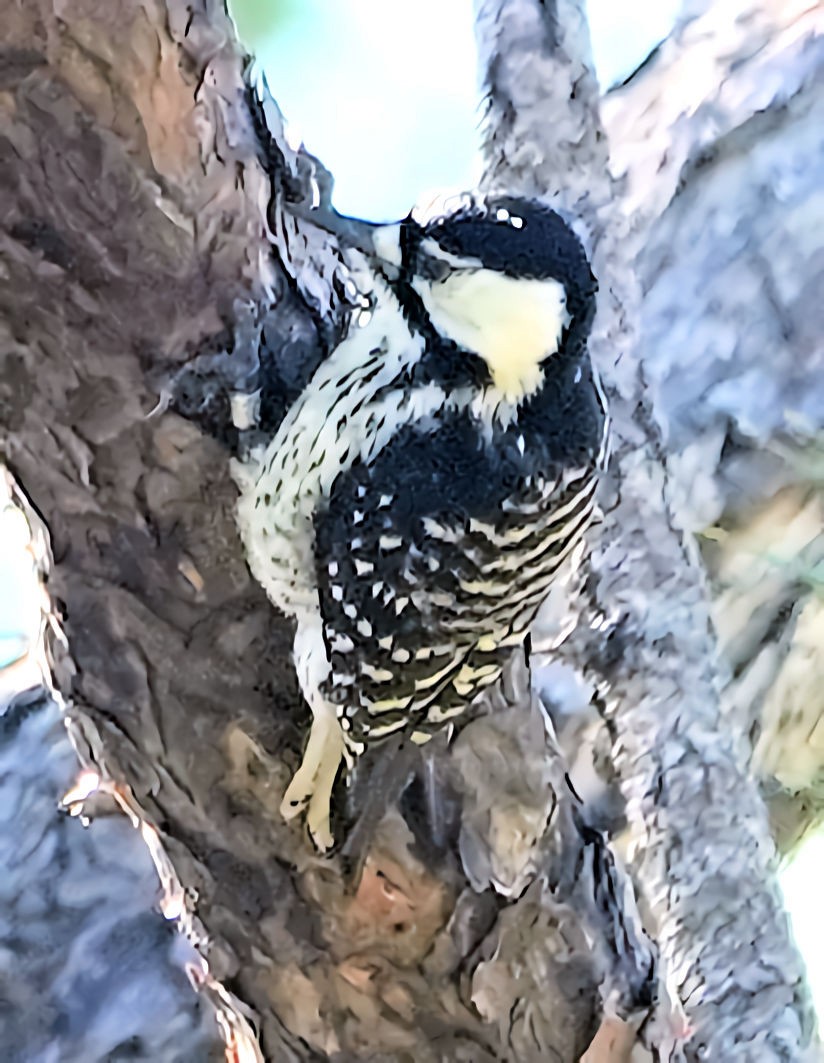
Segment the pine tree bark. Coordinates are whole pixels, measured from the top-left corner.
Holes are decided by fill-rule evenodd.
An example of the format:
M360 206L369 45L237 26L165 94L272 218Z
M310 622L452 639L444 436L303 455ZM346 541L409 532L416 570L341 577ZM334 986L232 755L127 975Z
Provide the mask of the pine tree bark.
M221 4L66 2L56 11L1 2L7 44L0 56L3 180L0 402L3 457L48 527L53 561L47 581L61 638L50 638L51 665L81 762L138 822L164 881L166 909L204 953L194 972L235 1051L277 1059L579 1059L603 1015L599 988L609 987L623 1017L639 1015L651 956L600 835L592 837L565 785L561 754L548 755L543 718L516 673L491 713L468 726L443 764L463 795L458 856L422 854L396 811L377 827L356 887L340 858L321 860L277 811L308 720L291 670L291 630L249 578L235 530L229 459L238 440L228 393L249 391L261 358L267 369L266 409L273 419L341 330L347 311L339 249L288 210L313 184L328 203L328 177L317 162L285 145L273 106L255 107L244 79L244 60ZM606 660L624 752L617 760L631 808L648 793L651 775L672 786L671 742L636 750L632 741L683 721L690 736L683 773L692 793L697 771L716 771L737 792L722 833L742 814L749 832L737 870L747 880L777 974L753 1005L775 1016L772 1058L788 1058L810 1037L806 999L766 867L767 826L755 792L719 733L701 574L667 523L657 430L650 418L633 419L638 374L619 307L634 303L613 235L595 244L608 302L599 348L626 353L615 385L622 438L641 459L636 465L619 446L624 506L609 517L619 553L633 527L625 512L646 484L662 535L653 545L673 571L685 607L674 616L686 641L653 658L647 651L648 623L630 625L623 666ZM586 72L585 24L578 7L522 2L480 5L492 101L487 147L488 181L544 194L577 169L565 200L600 239L613 205L594 87ZM719 880L701 874L691 903L653 908L658 931L681 991L691 991L697 945L709 950L706 898ZM711 1047L730 1044L748 1024L724 943L710 952L708 991L689 1017ZM650 843L638 866L642 887L658 889L664 852L675 884L687 881L676 860L676 806L660 798L640 808ZM532 21L527 51L540 89L533 114L518 97L502 105L500 72L517 60L522 20ZM689 662L696 678L679 718L662 713L654 685ZM553 142L532 120L550 101L570 119ZM682 855L687 863L721 842L703 825ZM519 176L533 147L546 154L527 188ZM507 771L488 782L494 753L508 748ZM602 583L601 609L628 597ZM607 925L614 918L627 938L621 955ZM485 18L511 37L487 44ZM495 848L502 825L523 843ZM752 913L731 913L741 934ZM603 656L574 642L598 666ZM738 829L723 844L743 848ZM589 203L577 200L589 177Z

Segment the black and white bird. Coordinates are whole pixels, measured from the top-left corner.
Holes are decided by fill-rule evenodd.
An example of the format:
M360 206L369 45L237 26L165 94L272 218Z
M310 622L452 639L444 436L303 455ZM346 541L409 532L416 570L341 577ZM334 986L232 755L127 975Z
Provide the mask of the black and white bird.
M294 655L299 681L314 718L303 760L285 794L281 811L288 819L306 810L309 829L319 848L331 846L330 801L337 770L373 742L401 730L420 743L466 709L478 693L499 678L508 648L521 644L558 571L581 557L584 533L593 518L597 477L605 457L608 424L605 403L586 348L595 308L596 284L580 241L559 214L536 201L498 196L467 198L440 216L375 226L358 223L374 280L373 304L309 380L266 448L247 469L237 514L251 570L276 605L297 622Z

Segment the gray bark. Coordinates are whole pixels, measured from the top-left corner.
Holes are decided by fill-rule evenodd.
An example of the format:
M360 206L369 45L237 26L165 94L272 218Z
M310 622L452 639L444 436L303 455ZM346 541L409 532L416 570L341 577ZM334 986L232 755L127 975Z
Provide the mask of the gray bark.
M157 874L140 836L118 815L99 816L88 831L56 812L56 796L69 789L76 771L76 757L66 737L59 709L53 702L31 695L0 716L0 783L4 812L0 826L1 905L0 918L0 1028L3 1036L3 1058L10 1062L142 1059L184 1063L222 1058L213 1011L205 998L194 995L184 967L197 961L193 950L155 910Z
M244 88L243 59L220 7L121 5L101 13L78 2L54 14L5 5L7 94L3 320L3 456L48 526L52 551L50 665L82 764L100 774L100 788L138 823L164 884L160 903L205 955L193 972L236 1048L277 1059L360 1058L484 1059L507 1053L576 1060L599 1023L598 983L623 1015L637 1011L651 963L649 945L624 917L623 886L600 837L587 832L564 780L547 777L544 721L529 701L509 718L509 740L526 755L496 787L502 806L480 785L487 761L498 754L501 726L467 728L454 758L463 795L467 871L448 850L424 860L396 812L369 837L362 879L354 890L340 858L322 861L276 811L307 722L290 663L291 631L250 581L235 532L228 458L239 436L228 416L230 390L247 391L266 378L261 412L271 426L340 328L347 309L337 249L309 225L292 222L285 205L326 182L318 163L287 150L272 112L265 132ZM501 808L527 824L518 846L501 833ZM545 849L538 843L548 819L559 825ZM257 1017L261 1049L245 1016L245 1003ZM497 893L483 879L488 867L499 885ZM584 931L603 949L587 949Z
M339 859L321 861L276 812L307 722L288 659L291 633L250 580L234 532L228 458L238 436L228 419L228 389L251 390L261 357L270 383L264 406L272 420L339 332L347 312L340 253L317 229L293 219L287 206L315 184L328 203L328 177L316 161L285 147L274 108L266 107L271 140L249 116L240 50L218 5L110 5L104 14L79 0L54 13L0 4L10 48L4 53L4 292L0 294L2 453L49 524L54 557L49 583L71 651L51 638L52 664L82 762L102 773L101 788L139 821L164 883L163 908L183 907L180 925L208 957L194 972L236 1046L259 1052L244 1004L253 1008L266 1058L578 1059L601 1016L598 986L628 1018L638 1009L648 951L623 880L598 836L592 838L563 782L563 760L517 677L436 763L463 794L457 858L421 853L395 811L374 831L359 889L353 891ZM600 645L572 643L590 667L608 663L623 792L646 795L653 773L666 782L660 800L627 805L648 836L637 870L641 888L675 885L664 904L649 904L665 954L684 986L700 961L708 987L689 1020L712 1047L726 1052L736 1035L761 1058L793 1058L808 1033L806 1002L768 875L764 810L718 726L702 578L667 518L655 422L632 419L641 381L630 323L636 306L630 259L644 243L615 212L580 10L512 2L500 15L503 40L483 47L493 89L487 139L488 181L526 191L564 193L561 203L589 226L603 288L598 358L615 391L620 497L609 501L603 540L626 559L628 542L651 548L646 562L599 579L596 606L625 608L625 660L603 663ZM696 870L708 847L735 854L730 881L749 883L763 948L775 966L760 982L734 977L719 1000L724 976L752 922L744 904L729 913L729 936L698 957L712 926L707 911L720 877ZM681 824L671 796L679 782L702 801L716 778L736 798L723 822ZM648 651L653 616L685 637L676 650ZM695 676L685 697L661 699L661 690L681 664ZM145 1045L146 1058L176 1058L173 1038ZM764 1042L746 1024L752 1015L775 1025ZM665 597L650 582L658 564L671 580ZM652 612L640 615L639 589L649 590ZM206 1042L193 1039L190 1058L206 1058ZM653 1036L660 1048L675 1031L658 1027ZM629 936L623 954L615 947L615 928ZM194 1017L185 1036L205 1036ZM521 39L519 19L537 20Z
M603 111L612 142L611 167L624 186L626 210L642 221L645 237L635 262L643 291L639 354L666 425L673 504L681 526L702 534L702 552L713 582L713 614L728 671L722 705L747 754L755 743L754 768L763 780L776 839L782 851L791 851L822 816L822 617L819 568L824 551L821 458L824 418L824 358L821 347L824 276L821 242L824 149L821 139L824 14L819 4L738 4L748 15L735 21L728 10L712 10L665 43L641 74L605 99Z
M615 443L602 532L592 558L590 627L582 626L559 652L581 671L594 674L604 694L613 741L612 765L617 772L636 846L633 868L660 946L666 983L683 1005L689 1036L675 1049L689 1059L795 1059L810 1039L813 1020L800 960L791 941L774 873L774 851L763 802L720 703L717 647L705 577L694 542L683 532L681 514L674 506L669 463L664 459L662 434L650 403L645 363L632 327L639 308L633 260L643 260L644 216L661 209L668 190L666 178L649 198L629 181L623 200L610 181L608 148L597 119L597 87L586 69L585 23L578 3L480 2L480 39L490 97L485 144L486 183L535 194L550 190L566 208L589 223L595 271L604 290L592 349L610 393ZM682 350L679 368L688 378L695 361ZM699 39L694 21L681 32ZM685 164L696 148L681 144Z

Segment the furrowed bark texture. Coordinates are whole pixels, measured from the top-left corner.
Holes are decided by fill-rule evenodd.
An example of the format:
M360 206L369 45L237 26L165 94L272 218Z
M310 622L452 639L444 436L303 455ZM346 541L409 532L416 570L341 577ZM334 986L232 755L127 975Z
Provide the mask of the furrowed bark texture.
M601 629L579 630L561 653L606 686L615 765L636 841L633 868L652 919L669 984L683 1003L687 1025L674 1050L689 1059L796 1059L811 1040L812 1015L800 961L792 943L773 872L773 848L763 803L720 707L717 641L710 626L710 604L695 544L683 531L673 501L660 431L651 408L644 361L632 323L639 307L632 260L643 257L644 222L668 201L667 188L657 184L649 207L641 182L624 205L610 185L607 144L599 130L597 88L586 69L585 28L581 6L565 1L542 5L528 0L479 2L479 43L487 65L486 184L532 193L555 192L559 203L588 223L602 298L592 350L611 395L614 426L613 485L604 492L605 522L593 557L592 616L607 618ZM695 140L680 145L685 164L694 158ZM681 347L683 373L692 368L691 352ZM682 80L681 91L692 91L692 81ZM692 23L694 48L701 39Z
M821 246L824 145L821 138L824 65L824 10L816 3L719 4L666 43L638 76L603 100L603 114L611 139L611 166L624 187L623 207L645 234L635 262L643 293L638 353L666 424L669 478L673 507L683 528L702 533L703 553L714 584L713 614L723 656L730 669L722 703L735 731L755 742L754 768L764 781L775 836L781 850L791 850L824 812L821 678L824 674L820 565L824 557L822 447L824 436L824 253Z
M329 178L315 161L286 147L274 107L248 109L242 58L220 4L68 2L58 10L0 1L6 43L0 57L0 147L3 156L0 417L2 453L48 522L55 559L48 587L61 606L70 653L53 637L50 649L81 759L102 774L100 789L135 818L164 881L163 907L204 951L207 962L188 960L236 1052L252 1060L260 1051L241 1002L253 1008L267 1059L578 1059L599 1020L598 986L626 1016L640 1005L651 960L623 879L566 788L563 761L517 672L436 764L463 799L453 853L423 853L395 810L375 828L358 888L348 882L342 861L317 859L299 830L282 824L277 808L308 722L291 673L291 631L249 579L234 528L228 458L239 436L229 415L229 391L250 392L263 380L262 408L270 428L340 331L348 308L338 248L287 211L290 200L328 199ZM614 537L621 560L646 550L647 519L663 529L652 555L681 596L681 611L662 626L697 635L668 655L649 651L647 640L662 599L639 560L637 588L600 580L601 609L627 608L627 659L609 670L626 795L647 795L652 774L666 780L659 815L648 800L640 810L651 847L640 882L660 884L679 824L670 798L679 779L696 801L735 761L714 728L714 697L693 720L690 702L661 696L679 653L695 672L690 699L712 689L706 668L711 638L693 622L706 608L703 589L668 521L651 419L631 420L640 380L621 306L633 307L630 269L616 246L632 226L614 220L594 90L584 70L586 24L572 5L518 31L520 18L537 18L530 4L499 5L499 44L489 47L491 5L480 5L479 22L492 90L488 150L490 181L523 191L570 190L564 204L592 228L602 289L600 363L618 391L620 492L614 491L603 543ZM751 1011L774 1040L757 1046L759 1060L804 1040L792 1003L771 990L798 977L760 857L745 847L735 874L752 874L753 906L763 906L762 940L778 967L766 980L745 957ZM682 893L652 905L679 982L711 932L705 899L719 875L689 876L707 841L745 832L730 812L707 833L692 822L670 876ZM121 1046L116 1033L76 1042L83 1059L117 1050L207 1059L206 1032L195 1017L180 1022L181 1041L145 1026L141 1045ZM734 980L726 1008L716 1003L723 972L711 965L703 1001L689 1015L699 1034L718 1021L724 1049L742 1030L744 989ZM18 705L9 717L12 757L29 757L39 729ZM31 983L59 1016L72 1012L36 967ZM735 809L757 806L749 837L761 844L764 819L744 781ZM738 945L750 922L739 897L728 940ZM631 503L649 481L643 530ZM12 918L29 919L22 888ZM645 594L651 594L652 618L638 615ZM15 1043L31 1059L42 1042ZM696 766L715 757L701 786ZM730 960L720 941L712 964ZM18 858L20 883L32 865Z
M295 894L289 877L274 860L259 871L254 831L265 831L265 815L244 816L242 795L231 783L279 743L277 710L296 698L288 656L289 636L250 581L236 542L231 509L235 494L222 447L175 415L153 414L164 377L192 351L229 338L237 301L263 297L269 257L260 208L269 191L244 122L241 54L220 6L78 3L52 9L4 3L3 75L3 453L49 525L55 561L48 588L62 604L72 652L55 663L59 683L71 698L72 731L82 759L129 789L159 831L186 888L197 895L199 913L214 926L210 971L227 980L240 970L251 938L220 929L251 923L276 901L287 911ZM260 721L259 746L241 737L237 721L245 714ZM274 1050L282 1041L271 1013L265 1028Z
M448 760L463 802L453 850L423 856L400 816L392 811L375 829L356 888L339 859L320 860L298 827L284 825L277 810L308 722L291 670L291 630L250 580L235 531L228 459L239 436L230 415L230 395L264 385L260 403L271 428L339 331L346 309L339 254L310 226L296 223L285 208L288 199L326 198L328 180L315 161L284 146L276 112L249 107L240 52L218 4L77 2L52 8L1 4L6 43L0 59L3 168L0 409L3 457L28 494L30 524L47 523L53 556L48 585L56 610L49 642L52 668L81 761L97 773L97 796L86 802L81 786L65 802L75 812L112 800L138 826L162 877L161 907L204 953L190 972L212 1003L234 1053L245 1059L365 1058L481 1061L509 1055L575 1061L587 1047L600 1017L599 985L623 1016L643 1008L652 958L621 876L599 836L587 828L549 745L544 719L523 686L464 732ZM158 1038L128 1047L113 1038L110 1051L153 1054ZM257 1016L260 1044L247 1019L245 1005Z

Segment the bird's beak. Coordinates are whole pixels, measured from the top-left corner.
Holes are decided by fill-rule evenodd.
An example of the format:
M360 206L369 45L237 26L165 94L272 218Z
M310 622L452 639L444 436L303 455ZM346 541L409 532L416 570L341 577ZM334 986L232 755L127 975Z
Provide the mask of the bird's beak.
M291 213L335 236L343 249L354 249L373 259L378 259L397 268L401 263L400 240L401 222L383 223L375 223L342 215L330 207L319 206L314 208L308 208L302 205L290 205L289 209Z

